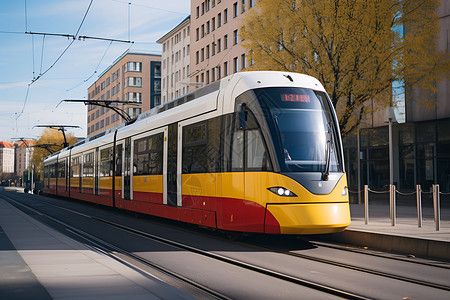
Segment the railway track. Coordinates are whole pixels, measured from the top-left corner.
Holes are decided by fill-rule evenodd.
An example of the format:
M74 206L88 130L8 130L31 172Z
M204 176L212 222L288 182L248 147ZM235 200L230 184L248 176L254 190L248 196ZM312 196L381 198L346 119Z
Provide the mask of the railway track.
M180 249L198 254L236 266L272 277L307 287L318 291L345 299L370 299L363 296L309 281L304 279L284 274L254 265L235 259L207 251L151 234L125 226L114 223L104 219L82 213L52 204L48 203L50 205L109 225L118 229ZM9 198L8 201L49 219L57 223L76 236L124 264L130 265L129 261L135 261L142 265L150 267L191 285L216 299L231 299L220 293L169 270L144 258L125 250L75 227L63 221L53 217L28 205L13 199ZM142 271L148 275L148 272Z
M102 223L117 229L131 234L176 248L182 251L187 251L258 273L320 291L324 293L342 298L351 299L367 299L371 298L363 295L319 283L293 275L275 270L243 260L210 251L153 234L134 228L116 223L106 219L90 215L48 202L46 204ZM395 274L380 271L318 257L286 251L272 247L267 247L253 243L246 243L238 242L237 244L264 251L268 251L279 254L286 255L300 259L350 270L412 284L442 290L448 292L450 288L448 285L429 282ZM106 252L116 256L126 257L146 266L153 268L166 273L195 287L215 299L228 299L226 295L220 293L178 274L173 274L168 270L163 267L135 254L129 252L108 242L91 235L60 220L53 220L66 227L72 232L72 233L102 249ZM28 209L35 210L40 214L45 214L30 206L11 199L18 205L24 206ZM314 244L325 248L323 243ZM329 245L327 247L338 248L337 246ZM449 269L447 265L441 268ZM53 218L51 215L47 218ZM430 265L425 262L424 265ZM417 264L421 262L413 262Z

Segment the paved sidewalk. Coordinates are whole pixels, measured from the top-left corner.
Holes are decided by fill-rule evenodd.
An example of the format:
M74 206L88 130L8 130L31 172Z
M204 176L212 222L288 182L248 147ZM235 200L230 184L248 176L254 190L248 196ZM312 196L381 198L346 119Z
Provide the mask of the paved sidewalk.
M178 290L155 278L147 276L118 262L114 259L66 236L33 219L8 203L4 199L0 199L0 299L156 299L192 299L192 297Z
M422 227L418 228L417 210L415 206L397 206L397 211L396 226L391 226L390 211L389 205L383 204L371 204L369 207L369 215L368 224L365 224L364 205L351 204L351 210L352 222L345 232L327 238L342 242L356 245L365 246L376 249L389 250L420 256L438 258L450 261L450 208L441 208L441 215L440 230L436 232L436 226L434 220L433 207L423 207L423 216Z

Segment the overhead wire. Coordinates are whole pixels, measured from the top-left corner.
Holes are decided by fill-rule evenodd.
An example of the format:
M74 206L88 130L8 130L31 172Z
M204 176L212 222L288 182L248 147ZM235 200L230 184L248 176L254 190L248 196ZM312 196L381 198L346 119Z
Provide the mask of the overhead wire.
M18 115L16 118L16 120L22 115L26 105L28 98L30 87L30 86L49 71L61 58L67 51L71 46L75 40L74 38L69 44L50 67L45 70L45 71L41 73L36 77L33 76L33 79L30 84L28 84L27 92L26 96L22 110ZM77 37L85 20L92 4L94 0L91 0L87 9L79 26L75 35ZM26 7L26 0L25 0L26 28L28 32L28 25ZM34 67L34 60L33 62L33 69ZM34 53L33 55L33 60L34 58Z
M108 46L103 55L94 71L89 77L73 87L66 90L66 91L70 91L78 87L83 84L89 80L96 74L98 69L110 47L113 42L114 41L110 41L109 45Z
M56 60L49 68L32 80L31 84L32 84L48 72L61 58L67 51L71 46L74 43L75 39L72 39L72 40L69 44L63 51ZM89 5L81 22L75 35L76 38L84 22L92 4L93 0L91 0Z

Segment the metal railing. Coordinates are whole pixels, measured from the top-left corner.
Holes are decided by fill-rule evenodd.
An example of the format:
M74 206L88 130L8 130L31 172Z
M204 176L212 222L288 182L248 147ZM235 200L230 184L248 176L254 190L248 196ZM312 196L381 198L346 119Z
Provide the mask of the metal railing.
M364 185L364 202L365 224L369 224L369 191L378 194L382 194L389 193L390 205L390 213L391 225L394 226L396 225L396 196L397 192L399 195L408 196L416 195L417 207L417 214L418 228L422 227L423 216L422 205L422 194L432 194L433 198L433 202L434 220L436 227L436 231L440 231L440 194L450 194L448 193L441 193L438 184L433 184L432 188L432 192L426 192L422 191L421 186L417 184L415 192L407 193L403 193L398 191L394 185L389 185L389 191L379 191L371 190L368 185Z

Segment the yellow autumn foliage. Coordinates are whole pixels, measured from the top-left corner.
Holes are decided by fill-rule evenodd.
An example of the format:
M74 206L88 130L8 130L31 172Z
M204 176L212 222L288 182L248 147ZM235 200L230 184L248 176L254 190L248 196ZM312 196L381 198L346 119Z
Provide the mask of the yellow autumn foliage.
M298 72L314 76L322 82L338 112L342 133L346 134L356 129L368 110L369 105L364 105L365 101L373 100L379 108L392 104L392 86L395 81L397 85L419 87L431 94L436 91L436 82L449 74L450 68L450 59L447 53L438 52L436 46L439 18L435 12L439 4L437 0L259 0L257 6L248 12L244 20L240 35L243 40L242 45L249 51L249 59L254 63L246 69L261 70L281 70Z
M31 161L34 166L36 171L40 170L42 175L43 169L43 161L45 157L62 149L63 148L64 140L62 133L55 129L45 128L42 133L42 134L35 144L33 153ZM70 133L66 133L66 138L69 145L73 145L77 142L77 138Z

